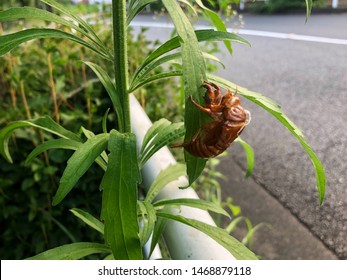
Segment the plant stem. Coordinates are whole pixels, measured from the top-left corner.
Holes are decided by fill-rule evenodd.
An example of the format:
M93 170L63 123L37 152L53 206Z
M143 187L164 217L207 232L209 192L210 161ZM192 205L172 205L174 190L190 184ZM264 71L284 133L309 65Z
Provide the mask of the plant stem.
M10 86L9 90L11 97L12 105L15 110L17 109L17 102L16 89L13 87L12 82L12 78L10 81ZM14 64L14 60L11 54L9 52L8 61L8 69L10 73L13 73ZM1 30L0 33L1 35Z
M85 92L87 106L88 118L88 129L91 129L92 125L92 119L91 104L91 100L90 91L88 87L85 87L84 90L84 94ZM87 79L86 71L86 67L84 63L82 63L82 72L83 84L85 84L88 82ZM83 54L81 54L81 61L85 60L84 59Z
M60 119L58 106L57 101L57 99L55 85L53 77L53 70L51 58L51 53L48 53L47 56L47 60L49 71L49 81L51 89L52 98L54 103L54 112L56 120L59 124Z
M45 162L47 166L50 166L49 158L48 156L48 152L46 151L43 152ZM40 137L42 143L44 143L45 142L44 135L42 131L43 130L38 130L38 133ZM50 177L54 176L51 173ZM54 183L53 185L55 186Z
M28 103L26 97L24 86L24 82L22 81L20 81L20 92L22 97L23 103L25 110L27 118L27 119L31 119L31 115L29 105L28 107Z
M130 113L130 105L128 91L128 69L127 46L127 35L126 12L126 0L112 0L113 18L113 28L114 50L114 57L115 77L117 93L120 97L121 103L123 110L123 123L119 123L119 128L120 132L131 132Z

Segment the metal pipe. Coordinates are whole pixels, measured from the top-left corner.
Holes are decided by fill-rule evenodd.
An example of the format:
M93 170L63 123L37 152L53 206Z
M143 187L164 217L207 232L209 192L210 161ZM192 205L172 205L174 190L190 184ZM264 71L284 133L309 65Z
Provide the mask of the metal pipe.
M171 256L173 259L186 260L190 259L199 260L215 259L222 260L230 260L235 258L232 254L214 240L203 233L193 228L178 222L171 221L167 223L164 233L164 238ZM148 189L161 170L176 162L168 148L164 147L155 154L144 166L142 170L144 187ZM138 148L140 147L145 134L152 124L148 117L134 96L130 94L130 110L132 125L132 131L136 134L138 142ZM159 193L157 199L170 198L198 198L198 196L192 188L182 190L178 188L187 184L187 178L182 177L178 180L170 183ZM214 221L207 211L189 207L181 207L179 214L187 218L195 219L208 224L216 226Z

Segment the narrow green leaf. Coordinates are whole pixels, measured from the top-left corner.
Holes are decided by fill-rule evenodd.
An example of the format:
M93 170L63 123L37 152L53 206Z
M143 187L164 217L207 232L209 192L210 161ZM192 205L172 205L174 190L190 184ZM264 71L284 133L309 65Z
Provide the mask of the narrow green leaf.
M81 130L84 136L88 139L95 137L95 136L94 132L91 131L87 129L82 126L81 125Z
M112 253L108 255L103 259L106 260L115 260L115 259Z
M69 9L65 8L64 5L61 4L54 0L39 0L42 2L52 7L57 10L66 15L77 22L81 27L81 28L85 29L88 33L92 34L95 39L102 45L104 45L103 44L100 39L95 32L91 25L90 25L80 17L74 12L69 11Z
M105 55L105 58L112 61L113 60L113 56L109 51L105 45L98 36L95 32L91 25L90 25L75 13L70 11L67 9L62 5L56 1L52 0L41 0L41 2L43 2L71 18L72 19L77 22L80 27L78 31L85 35L87 37L91 40L102 50Z
M311 159L312 162L314 166L316 175L317 187L320 204L321 205L323 204L325 196L326 186L326 178L324 169L323 165L317 156L309 145L306 141L306 140L302 138L295 134L293 130L292 130L287 127L298 140L304 149Z
M202 93L204 88L200 86L207 80L205 62L196 37L193 27L176 1L163 0L163 3L170 15L173 21L180 39L182 59L182 68L185 97L185 118L184 122L186 131L185 136L185 141L189 141L201 125L208 121L208 116L199 110L189 102L189 97L192 96L194 100L201 103L203 99ZM201 175L206 163L206 159L203 159L194 157L187 152L185 152L185 159L187 166L187 172L190 185Z
M219 15L215 12L206 7L201 0L195 0L196 3L203 9L205 13L210 19L213 24L217 29L217 30L227 32L227 29L223 21ZM232 47L230 41L226 41L225 39L224 43L227 49L229 50L230 54L232 54Z
M253 247L254 235L256 231L260 229L260 228L265 226L266 227L271 228L271 225L267 223L260 223L250 229L249 230L246 235L242 240L241 242L246 245L246 244L251 248Z
M0 131L0 153L8 162L12 163L12 159L10 155L8 145L10 137L14 130L18 128L27 127L33 127L38 128L56 135L63 138L73 140L77 142L81 142L81 138L72 132L67 130L54 121L51 117L47 116L35 119L29 120L12 122Z
M107 120L108 114L110 110L110 108L108 108L105 113L103 117L102 124L103 133L108 133L107 128Z
M137 79L133 80L132 79L131 86L129 87L133 87L133 84L137 81L141 79L146 76L146 75L157 67L165 63L176 59L180 59L181 57L181 53L175 53L171 54L170 52L170 54L157 58L159 59L154 60L149 63L138 72L135 78Z
M168 220L160 217L157 217L157 222L156 220L155 226L153 232L151 243L150 252L148 256L148 258L151 256L155 247L159 241L160 237L161 237L166 225Z
M23 43L34 39L49 38L58 38L67 39L75 42L91 50L102 57L102 58L109 59L104 53L97 49L92 45L84 40L76 36L63 31L58 30L54 29L43 29L34 28L30 29L24 30L9 34L0 36L0 57L13 49Z
M26 162L25 160L25 165L29 165L33 159L43 152L50 149L61 149L76 150L83 144L80 142L78 142L74 140L61 138L62 139L57 139L49 140L36 147L27 157Z
M178 52L172 54L164 55L146 65L138 74L135 80L133 81L132 82L130 88L134 87L134 84L139 80L143 80L146 75L155 69L163 64L168 62L172 62L176 60L181 60L181 54L182 53ZM206 59L213 60L219 63L225 68L224 64L215 56L207 53L203 52L203 57Z
M207 161L207 159L201 158L197 158L192 156L187 152L185 150L185 159L187 168L187 172L189 181L189 185L190 185L200 176L204 169Z
M68 194L78 181L84 174L101 153L106 149L109 136L108 134L99 134L94 137L89 139L78 148L67 162L67 165L61 178L59 186L56 194L53 200L52 204L56 205L62 201L64 197Z
M203 52L203 57L206 59L212 60L219 63L225 70L225 66L219 58L215 56L208 53Z
M164 126L164 125L160 126L160 130L154 135L149 140L151 141L146 146L142 146L142 149L139 156L139 165L141 169L149 158L153 156L158 150L183 136L185 131L184 128L183 123L173 123L169 122L169 124Z
M233 33L226 32L220 31L216 31L212 29L206 30L198 30L194 31L196 36L196 38L199 42L210 41L223 41L228 40L244 44L250 46L249 42L243 38ZM135 81L140 72L151 62L155 60L162 55L167 53L180 47L180 37L176 36L163 44L155 50L149 54L136 71L132 77L132 81Z
M106 90L111 100L116 112L118 120L118 124L120 128L121 131L123 131L123 127L122 127L124 122L123 117L123 110L120 98L118 93L117 92L115 84L110 77L107 72L98 65L91 62L85 62L87 61L83 62L90 67L98 77L101 83L102 83Z
M151 139L155 137L163 128L168 127L171 123L171 122L164 118L154 122L150 128L149 128L144 137L142 142L142 146L140 152L142 154L145 148L149 143Z
M239 137L234 141L237 142L243 147L244 151L245 150L247 162L247 169L246 173L245 178L247 178L252 174L254 165L254 152L252 147L246 142Z
M212 30L214 29L208 29L206 30L198 30L194 31L198 42L211 41L221 41L228 40L244 44L250 46L250 43L245 39L236 34L227 32ZM180 47L180 38L181 37L177 36L170 39L148 55L142 64L141 68L143 67L160 56L171 51L176 49Z
M312 162L315 169L318 193L319 197L320 204L322 204L324 200L326 185L326 178L323 165L317 156L307 142L301 130L288 118L277 104L269 99L258 93L250 91L245 88L240 87L222 78L213 75L209 75L209 79L226 87L238 92L238 93L261 107L267 111L283 124L294 136L299 142L302 146L310 158Z
M5 22L20 19L35 19L57 23L73 29L81 33L81 34L88 35L85 30L80 28L72 22L65 19L53 13L40 9L32 7L14 7L0 12L0 22Z
M234 218L225 229L229 234L235 230L238 224L244 220L248 219L247 218L243 216L239 216L239 217Z
M167 72L156 74L147 78L143 78L139 80L133 85L129 88L128 92L131 93L140 88L154 81L167 78L179 76L182 76L182 72L180 71L170 71L168 72Z
M51 219L53 222L54 223L62 230L73 243L77 242L77 241L73 234L61 223L53 217L51 217Z
M199 30L195 31L197 38L199 42L204 41L223 41L227 40L247 45L247 46L251 46L250 42L238 35L233 33L222 31L218 31L211 29L209 30Z
M213 239L218 243L230 252L236 259L241 260L256 260L257 258L253 252L252 252L240 242L236 239L231 236L223 229L213 226L204 223L196 220L190 219L177 215L170 214L168 213L158 212L156 216L160 217L180 222L187 225L192 227L204 233Z
M281 112L281 106L271 99L259 93L251 91L247 89L234 84L227 80L217 76L210 74L208 74L208 79L224 86L252 101L252 102L259 102L257 103L258 105L262 104L267 108L272 111L276 111ZM296 132L302 136L303 138L303 135L299 128L296 128Z
M104 234L104 226L102 222L93 216L89 213L80 209L76 208L73 208L69 210L71 212L89 226L102 234Z
M314 1L310 0L305 0L306 4L306 22L307 22L311 14L312 6L312 2Z
M193 15L197 17L198 15L197 11L193 5L187 0L179 0L177 1L184 3L188 8L189 6L190 11L194 14Z
M178 198L180 199L170 199L160 200L154 203L154 207L173 206L186 206L214 212L220 214L230 217L230 215L221 207L212 202L207 201L199 199Z
M233 216L237 216L241 213L241 209L240 206L236 205L233 203L233 199L231 197L227 197L226 202L224 207L227 207L231 212Z
M156 220L156 212L152 204L148 202L144 201L138 201L138 208L140 217L140 230L139 235L142 247L147 243L154 229Z
M50 6L73 19L78 22L79 25L87 31L93 33L93 28L86 22L81 18L74 13L70 11L61 4L58 2L54 0L39 0L42 2Z
M127 17L127 25L131 24L130 23L136 15L140 13L147 5L157 1L158 0L140 0L136 2L138 3L137 4L134 8L133 4L129 10Z
M108 161L108 157L106 151L102 151L102 152L98 158L97 157L96 162L105 172L106 170ZM88 139L95 137L95 134L91 131L83 127L81 127L81 129L83 133L87 138Z
M138 168L136 150L136 138L134 134L129 133L121 134L115 130L111 130L108 147L110 152L108 166L101 183L101 188L103 192L101 217L104 221L105 227L104 233L106 244L110 245L115 259L142 259L142 251L139 236L139 228L137 216L137 185L141 180L141 176Z
M152 202L153 200L164 187L169 183L177 179L182 176L186 176L185 164L176 163L178 164L170 165L165 169L160 172L153 182L148 191L145 200L147 202Z
M134 8L135 3L139 0L130 0L129 3L130 1L129 6L129 10L133 8Z
M51 249L39 254L26 259L29 260L77 260L90 255L100 253L110 253L110 249L106 245L97 243L83 242L68 244Z

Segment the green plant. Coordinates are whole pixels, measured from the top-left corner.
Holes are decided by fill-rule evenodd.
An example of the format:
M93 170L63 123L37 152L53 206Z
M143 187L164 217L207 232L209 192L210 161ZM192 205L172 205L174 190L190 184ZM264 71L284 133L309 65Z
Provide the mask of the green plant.
M217 171L217 167L220 163L220 157L228 156L226 151L215 158L209 159L201 176L196 180L192 186L198 193L200 197L217 205L223 208L228 208L232 211L232 216L237 216L240 212L240 207L235 206L231 203L232 199L228 199L224 202L222 198L222 193L221 186L218 180L221 179L226 180L226 177L221 173ZM219 214L215 214L214 219L217 225L221 227L221 220L222 216Z
M96 232L88 229L83 222L76 223L76 218L66 213L66 208L78 207L96 215L101 207L101 194L98 189L103 170L91 167L80 180L73 196L68 196L59 206L51 207L51 202L71 151L54 149L48 151L26 164L24 160L31 150L43 142L40 131L28 130L18 130L11 136L14 145L13 165L0 160L0 191L2 195L0 202L0 225L5 230L1 237L2 249L0 254L2 259L20 259L69 242L89 240L100 242L103 238ZM52 65L61 125L72 131L78 131L81 125L99 134L102 130L100 126L104 113L111 105L103 87L95 77L93 72L83 64L75 61L82 58L89 61L96 59L92 52L86 52L83 48L69 41L47 39L43 41L35 40L19 47L0 58L0 77L1 82L0 91L0 128L12 121L20 120L27 117L20 93L20 81L25 81L24 88L30 113L35 117L39 115L54 114L54 106L51 94L47 61L46 56L51 53ZM136 94L140 100L143 94L143 104L153 121L166 116L172 121L181 121L179 111L183 111L177 102L163 103L167 100L173 100L170 91L180 92L176 81L166 79L156 81L139 90ZM133 39L133 32L129 30L128 43L129 53L134 54L141 51L138 55L129 57L129 67L131 73L138 67L140 58L153 50L152 43L145 38L145 29ZM103 29L107 19L97 16L98 22L93 25L104 42L110 45L111 31ZM115 112L110 112L107 121L110 126L115 122ZM113 70L111 65L99 62L110 74ZM160 96L156 97L156 88L166 89ZM58 223L65 225L64 230ZM13 25L14 32L18 26ZM45 134L46 139L51 135ZM16 244L14 251L12 245ZM167 104L167 107L159 104ZM88 96L90 100L88 107Z
M227 219L227 221L222 220L223 216L226 217L221 213L212 213L214 220L219 227L224 227L229 234L233 233L237 230L242 233L240 225L243 221L246 226L246 233L240 236L241 242L251 249L252 249L254 241L254 233L260 228L264 226L270 227L270 225L266 223L260 223L254 226L252 224L251 220L241 214L241 208L237 205L235 205L232 197L227 197L223 199L221 186L218 180L227 180L226 176L216 170L220 162L220 158L228 155L226 151L224 153L215 158L209 159L203 172L199 178L192 185L198 193L200 197L215 204L215 205L224 209L230 214L231 220ZM245 178L251 175L253 168L253 158L254 160L253 150L249 145L239 138L237 141L243 145L246 152L248 167Z
M65 30L46 28L32 28L0 36L0 55L5 54L24 42L32 39L53 37L72 41L79 44L114 66L114 72L109 74L100 64L84 61L98 77L109 95L117 118L115 129L107 130L107 111L102 121L101 133L95 134L91 131L82 127L81 132L77 133L68 130L48 116L11 123L0 131L0 152L8 161L12 161L9 151L9 142L12 132L18 128L32 127L54 135L36 148L28 155L27 161L33 160L37 155L50 149L60 148L74 151L67 164L52 202L54 206L62 202L79 180L95 161L104 172L101 181L102 198L101 221L83 211L75 209L74 214L91 226L104 236L105 244L80 242L64 245L37 255L33 259L52 259L80 258L96 253L104 254L107 258L124 259L143 259L142 248L153 232L152 249L157 242L163 228L158 225L164 220L174 220L191 226L207 234L225 247L238 259L256 259L255 255L224 230L171 213L170 208L182 205L201 208L219 213L226 212L209 201L183 199L154 202L154 198L167 183L187 173L190 185L198 178L207 163L205 159L195 158L185 152L186 166L181 164L170 166L160 173L150 188L144 200L138 201L137 188L141 180L140 169L151 156L162 147L185 134L185 140L190 139L199 127L210 120L202 113L198 113L188 100L190 95L201 104L203 90L201 86L204 81L210 80L235 91L236 85L206 72L204 56L199 47L199 41L213 40L224 41L227 48L231 51L231 41L249 44L246 40L234 34L227 32L223 23L215 13L204 6L201 1L194 1L204 9L219 31L209 30L195 31L189 21L176 1L162 0L164 5L174 22L178 35L160 46L146 57L130 77L128 71L129 67L127 57L127 25L145 6L153 1L129 1L129 9L126 13L126 1L113 1L113 52L108 48L89 24L81 18L53 0L41 0L66 16L62 17L53 13L29 7L15 8L0 12L0 22L22 18L28 18L55 22L63 26ZM129 93L130 93L156 80L182 75L185 95L185 112L184 125L163 120L155 122L146 135L139 155L136 150L136 137L131 131ZM316 169L320 202L324 199L325 176L320 162L307 143L299 129L284 115L277 104L261 95L238 86L238 93L254 102L268 111L284 124L300 142L311 158ZM173 60L182 60L181 70L170 70L156 74L151 74L155 68ZM143 224L140 229L139 222Z

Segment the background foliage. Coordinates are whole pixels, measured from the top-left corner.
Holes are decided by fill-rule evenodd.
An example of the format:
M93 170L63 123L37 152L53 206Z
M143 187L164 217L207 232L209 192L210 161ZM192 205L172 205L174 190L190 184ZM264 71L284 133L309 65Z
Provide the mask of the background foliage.
M267 1L257 1L249 3L249 7L251 11L263 13L281 13L293 10L302 10L306 9L306 6L305 1L299 0L293 0L289 1L283 0L271 0ZM327 5L327 1L325 0L313 0L312 2L312 6L316 8L320 8L328 6Z
M21 129L16 131L12 147L14 163L9 165L4 159L0 159L0 226L2 230L0 259L19 259L36 254L53 247L75 241L92 240L96 242L103 240L98 233L90 229L69 213L68 209L76 207L92 213L100 213L101 194L98 188L103 172L99 167L91 168L81 179L72 196L68 197L60 204L52 208L51 203L67 160L73 152L64 150L50 150L47 156L38 157L26 167L25 159L32 149L43 141L40 132L33 129ZM12 121L26 119L28 112L32 117L46 114L54 116L54 103L49 76L48 56L50 56L61 125L72 131L76 131L83 126L97 133L101 132L101 123L103 115L110 105L107 94L90 69L85 67L79 60L94 60L93 54L67 40L35 40L18 48L12 53L0 58L0 84L0 128ZM163 116L176 122L182 108L170 93L179 90L174 80L160 80L138 91L137 96L153 121ZM143 56L159 43L147 41L144 28L135 38L132 32L129 36L130 68L137 68ZM101 19L98 28L105 42L112 42L110 30L101 30L103 23ZM116 114L111 110L108 116L108 122L114 126ZM103 67L112 74L113 68L105 63ZM156 87L164 90L160 95L156 95ZM24 106L23 95L28 105ZM16 249L12 250L15 243Z

